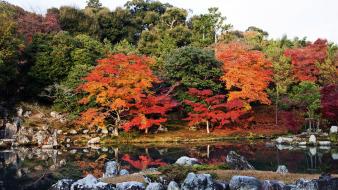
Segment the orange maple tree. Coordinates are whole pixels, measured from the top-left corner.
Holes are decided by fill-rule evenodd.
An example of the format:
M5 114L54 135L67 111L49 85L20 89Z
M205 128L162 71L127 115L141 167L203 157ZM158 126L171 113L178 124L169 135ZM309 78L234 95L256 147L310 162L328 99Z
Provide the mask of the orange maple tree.
M164 166L168 164L164 162L159 159L153 160L150 156L146 155L141 155L137 158L139 159L134 160L129 154L125 154L121 159L127 162L135 168L140 170L144 170L148 168L149 167L160 166Z
M207 133L210 133L210 128L209 130L210 125L218 125L219 128L227 124L233 123L239 120L241 116L245 114L247 111L244 107L243 102L237 99L235 100L226 101L226 95L214 95L211 90L199 90L195 88L190 88L188 92L196 101L186 100L185 99L184 103L192 107L192 110L185 119L189 121L189 126L192 126L204 123L206 126Z
M293 66L293 72L296 77L301 81L310 81L314 82L317 81L320 71L317 65L315 64L319 63L324 62L328 55L328 45L326 40L318 39L313 44L309 44L305 47L293 49L288 49L284 51L285 56L289 57L291 58L291 62Z
M140 102L145 93L149 92L154 82L158 82L157 76L154 76L149 66L154 63L153 59L143 56L132 55L116 54L104 59L99 60L97 66L85 78L86 83L80 85L78 89L87 95L79 102L82 104L88 105L90 108L81 113L81 116L77 123L83 126L87 126L91 127L96 126L100 128L106 128L106 123L108 119L114 122L114 134L118 136L118 130L123 124L123 120L122 118L130 108L133 102Z
M229 89L229 94L228 101L239 99L243 101L246 105L244 106L251 110L249 103L258 101L263 104L270 104L271 102L268 97L268 95L265 91L269 84L272 80L272 63L266 59L265 55L261 52L253 50L249 50L245 45L238 43L232 43L225 45L220 43L216 48L216 55L219 60L223 62L223 68L224 74L221 78L225 83L227 91Z

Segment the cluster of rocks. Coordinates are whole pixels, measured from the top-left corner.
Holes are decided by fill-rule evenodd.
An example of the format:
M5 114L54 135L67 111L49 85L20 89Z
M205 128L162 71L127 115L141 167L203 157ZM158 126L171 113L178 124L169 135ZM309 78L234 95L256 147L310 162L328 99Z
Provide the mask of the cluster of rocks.
M334 178L329 175L323 175L318 179L309 180L301 179L292 184L286 184L282 181L270 180L264 180L262 181L254 177L248 176L233 176L229 182L214 180L210 174L197 174L190 172L181 184L171 180L168 184L157 182L143 183L134 181L130 181L114 184L110 184L102 182L89 173L85 178L75 181L71 179L64 179L60 180L49 189L51 190L336 190L338 187L338 178Z
M331 146L333 143L329 140L330 138L330 136L334 136L338 135L338 127L336 126L331 126L329 134L325 133L310 134L304 133L303 134L286 137L279 137L274 141L278 144L288 145L305 146ZM323 140L318 140L320 139L325 139Z
M22 127L16 135L15 141L13 145L17 146L30 145L37 145L43 148L49 149L54 148L58 146L57 135L56 130L51 129L46 125L39 128L23 127Z

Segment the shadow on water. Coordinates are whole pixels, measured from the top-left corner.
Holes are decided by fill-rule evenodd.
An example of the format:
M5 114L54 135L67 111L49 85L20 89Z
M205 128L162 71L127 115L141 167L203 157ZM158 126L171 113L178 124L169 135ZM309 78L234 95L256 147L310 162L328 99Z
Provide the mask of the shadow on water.
M188 144L181 145L176 144L159 146L147 146L125 145L117 147L105 147L67 148L56 150L51 150L35 148L19 148L0 152L0 190L31 189L47 189L57 180L63 178L71 178L76 179L89 173L101 178L104 167L104 163L108 160L115 160L119 162L124 169L134 172L154 167L158 167L173 163L180 157L184 155L197 158L204 164L212 164L216 165L224 163L227 154L230 150L234 150L238 153L246 157L257 170L275 171L279 165L286 165L290 172L305 173L318 173L325 172L338 173L338 147L298 147L298 148L280 145L276 146L272 145L268 145L263 142L257 142L253 143L247 142L243 143L233 142L218 142L220 143L196 145Z

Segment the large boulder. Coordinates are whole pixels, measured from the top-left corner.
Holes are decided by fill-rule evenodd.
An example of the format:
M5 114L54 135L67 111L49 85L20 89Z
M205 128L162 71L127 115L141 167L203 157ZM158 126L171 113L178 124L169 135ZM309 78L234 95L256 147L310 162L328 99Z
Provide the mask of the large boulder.
M161 183L150 183L146 188L146 190L165 190L164 184L163 186Z
M180 190L180 188L178 184L174 181L172 181L168 184L167 189L168 190Z
M216 185L210 174L201 174L189 173L184 181L181 186L181 190L214 190L216 189Z
M331 126L330 129L330 134L337 134L338 132L338 126Z
M322 190L326 189L324 190L337 190L338 188L338 179L337 177L333 178L328 174L323 174L325 175L321 175L317 181L318 187L318 189Z
M229 185L231 190L261 190L262 186L262 184L259 180L254 177L244 176L233 176L230 181L230 183Z
M6 138L11 138L17 133L17 129L18 129L16 125L11 123L6 123L5 128L6 134Z
M197 164L199 164L198 159L194 158L192 158L185 156L183 156L178 159L177 160L175 163L175 164L187 166L191 166Z
M118 183L116 185L116 190L145 190L145 188L144 184L139 182L129 181L130 182L126 182Z
M288 170L286 166L284 165L279 165L276 171L277 173L284 174L288 173Z
M293 141L293 139L288 137L278 137L276 140L277 143L280 144L291 144Z
M316 136L315 135L311 135L309 138L309 144L315 145L316 143Z
M319 190L318 185L318 184L317 180L310 180L301 179L297 180L293 188L290 189L292 190Z
M122 169L119 171L119 175L128 175L129 173L129 171L125 169Z
M89 174L86 177L75 182L71 185L71 190L111 190L115 189L112 187L112 185L102 182L98 181L93 175Z
M70 190L71 188L71 186L74 182L74 180L70 179L62 179L58 181L56 181L58 182L53 185L52 186L49 190Z
M230 151L227 156L226 159L227 164L228 164L231 169L242 170L251 170L255 168L242 156L238 154L234 151Z
M104 172L103 177L113 177L117 175L119 171L119 164L117 162L113 161L109 161L105 163L105 174Z

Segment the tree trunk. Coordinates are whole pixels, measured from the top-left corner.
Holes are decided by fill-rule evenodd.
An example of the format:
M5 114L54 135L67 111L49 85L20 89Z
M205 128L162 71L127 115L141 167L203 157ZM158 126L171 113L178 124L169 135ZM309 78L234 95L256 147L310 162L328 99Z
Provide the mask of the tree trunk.
M276 91L276 96L275 111L275 125L278 126L278 105L279 97L278 86L277 84Z
M148 128L145 129L145 134L148 134Z
M209 134L210 132L209 125L209 121L207 121L206 123L207 127L206 125L207 129L207 133Z

